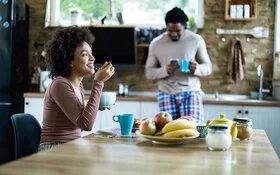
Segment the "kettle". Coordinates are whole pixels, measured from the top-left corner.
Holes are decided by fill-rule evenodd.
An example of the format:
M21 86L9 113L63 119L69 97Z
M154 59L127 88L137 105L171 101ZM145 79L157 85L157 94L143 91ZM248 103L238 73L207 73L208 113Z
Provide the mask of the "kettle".
M236 138L237 134L237 123L233 121L226 118L225 119L225 115L224 114L220 114L219 118L212 120L208 120L206 123L206 127L208 131L209 126L213 124L216 124L227 125L230 130L231 136L232 136L232 140L234 140Z

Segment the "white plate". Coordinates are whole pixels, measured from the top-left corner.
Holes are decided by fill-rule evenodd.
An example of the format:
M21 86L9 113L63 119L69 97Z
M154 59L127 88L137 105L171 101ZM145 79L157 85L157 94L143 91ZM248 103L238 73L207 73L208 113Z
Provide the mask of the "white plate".
M199 135L196 136L186 137L171 138L167 138L162 136L155 136L145 135L141 134L139 130L135 132L137 134L135 135L141 136L149 140L152 140L153 143L162 144L166 144L164 145L169 144L167 145L172 144L180 144L187 141L188 140L193 139L199 137Z

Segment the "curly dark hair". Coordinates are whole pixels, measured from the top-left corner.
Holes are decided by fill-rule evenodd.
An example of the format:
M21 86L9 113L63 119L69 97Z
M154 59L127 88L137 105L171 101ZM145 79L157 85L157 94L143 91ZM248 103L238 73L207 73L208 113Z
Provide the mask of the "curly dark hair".
M188 21L188 17L184 12L183 10L177 7L174 7L174 8L166 13L165 20L166 26L169 23L180 23L184 25L186 25Z
M47 43L45 47L47 64L50 71L50 77L53 79L58 76L67 77L71 74L71 69L70 65L74 58L75 49L80 46L81 46L84 41L88 43L91 47L94 41L94 36L90 31L88 28L70 27L69 28L61 29L55 31L51 40Z

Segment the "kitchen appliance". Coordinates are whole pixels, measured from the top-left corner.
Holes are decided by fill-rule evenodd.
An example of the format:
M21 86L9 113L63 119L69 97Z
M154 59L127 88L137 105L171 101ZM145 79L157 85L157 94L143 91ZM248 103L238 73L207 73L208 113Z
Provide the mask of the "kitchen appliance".
M129 91L129 88L135 85L136 83L129 84L119 83L118 86L119 87L118 90L118 96L128 96L129 94L128 95Z
M23 93L28 90L28 19L26 18L28 15L28 7L21 0L2 0L0 3L0 148L0 164L1 164L14 159L14 148L13 135L11 121L11 115L15 113L20 113L24 112L24 100Z
M273 98L276 100L280 100L280 80L273 80L272 85L273 83Z
M92 26L88 27L95 37L95 40L92 47L92 52L95 59L95 66L100 67L107 61L111 61L114 66L116 70L135 70L136 68L136 40L136 32L135 27L131 26L120 27L108 26L105 27L101 26Z

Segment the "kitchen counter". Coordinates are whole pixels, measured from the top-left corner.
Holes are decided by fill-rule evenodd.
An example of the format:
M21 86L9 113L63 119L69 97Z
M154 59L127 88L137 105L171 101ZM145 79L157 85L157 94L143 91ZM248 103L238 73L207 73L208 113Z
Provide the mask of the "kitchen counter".
M259 106L279 106L280 108L280 101L272 100L262 100L242 99L243 98L233 100L227 99L221 99L217 100L214 98L208 98L208 97L203 99L203 103L206 104L213 104L232 105ZM143 96L136 94L138 95L133 96L123 97L117 97L117 101L141 101L156 102L157 100L155 95ZM29 97L42 98L44 97L44 93L26 93L25 92L24 97ZM86 95L85 98L88 99L88 95Z
M182 144L176 145L166 145L156 144L139 136L133 138L121 137L107 137L90 135L59 146L54 149L41 152L0 166L0 174L25 174L56 175L65 174L69 175L74 174L81 174L85 175L100 174L142 175L159 174L163 175L180 174L206 174L210 175L227 174L279 174L280 170L280 162L267 137L264 130L254 130L253 136L251 140L245 141L235 140L229 150L225 151L209 151L205 143L205 139L201 138L192 139Z

